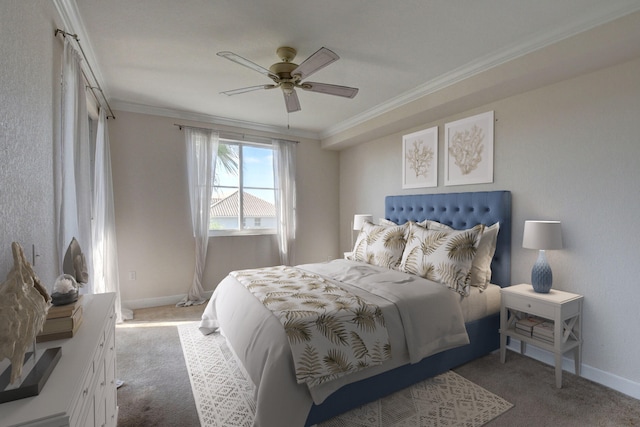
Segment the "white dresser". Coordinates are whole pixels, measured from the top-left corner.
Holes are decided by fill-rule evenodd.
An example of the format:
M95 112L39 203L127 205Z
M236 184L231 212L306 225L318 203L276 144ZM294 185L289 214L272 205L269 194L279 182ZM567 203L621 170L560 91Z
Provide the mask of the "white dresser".
M115 335L115 293L83 296L83 321L74 338L38 343L37 348L63 347L61 357L39 395L10 402L0 404L0 426L22 426L55 427L71 426L78 427L102 426L115 427L117 423Z

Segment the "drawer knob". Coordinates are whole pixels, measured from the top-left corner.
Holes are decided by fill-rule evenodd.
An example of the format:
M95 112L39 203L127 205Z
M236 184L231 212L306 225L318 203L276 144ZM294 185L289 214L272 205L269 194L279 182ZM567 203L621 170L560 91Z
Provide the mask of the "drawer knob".
M83 391L83 396L89 395L88 394L88 388L85 388Z
M531 308L531 304L527 304L527 307L530 308Z

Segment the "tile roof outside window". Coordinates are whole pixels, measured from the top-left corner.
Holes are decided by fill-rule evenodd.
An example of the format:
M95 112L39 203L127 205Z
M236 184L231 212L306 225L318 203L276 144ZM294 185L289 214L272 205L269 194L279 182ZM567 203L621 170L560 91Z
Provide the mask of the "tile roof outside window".
M244 191L244 217L275 217L275 206L271 203ZM238 217L239 199L239 191L235 191L222 199L213 199L211 207L211 217Z

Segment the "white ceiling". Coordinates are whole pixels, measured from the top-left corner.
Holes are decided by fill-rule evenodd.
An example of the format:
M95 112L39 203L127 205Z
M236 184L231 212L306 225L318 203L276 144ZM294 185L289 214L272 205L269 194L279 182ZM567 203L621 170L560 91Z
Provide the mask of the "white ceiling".
M634 0L345 0L54 0L68 23L76 31L112 107L122 110L190 114L220 123L255 124L274 130L290 128L304 135L321 138L331 134L333 130L357 123L425 94L435 81L442 85L484 70L640 9L640 1ZM271 83L267 77L217 56L218 51L231 51L266 68L279 61L274 52L278 46L291 46L299 51L295 61L299 63L322 46L332 49L341 59L313 75L313 81L358 87L360 91L354 100L298 90L302 111L287 115L280 90L252 92L229 97L218 92L242 87Z

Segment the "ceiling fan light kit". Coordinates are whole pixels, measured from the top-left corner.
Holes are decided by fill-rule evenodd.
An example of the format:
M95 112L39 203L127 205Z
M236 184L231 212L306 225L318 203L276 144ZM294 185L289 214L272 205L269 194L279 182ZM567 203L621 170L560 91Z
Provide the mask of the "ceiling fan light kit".
M221 92L223 94L230 96L262 89L271 89L279 87L283 90L286 108L289 113L302 110L295 89L299 88L308 91L350 98L354 98L358 92L358 88L313 82L302 82L302 80L339 59L338 55L327 48L323 47L310 56L299 65L292 62L297 53L296 49L284 46L277 48L276 53L282 61L272 65L267 69L232 52L226 51L218 52L217 55L265 75L273 80L274 84L252 86Z

